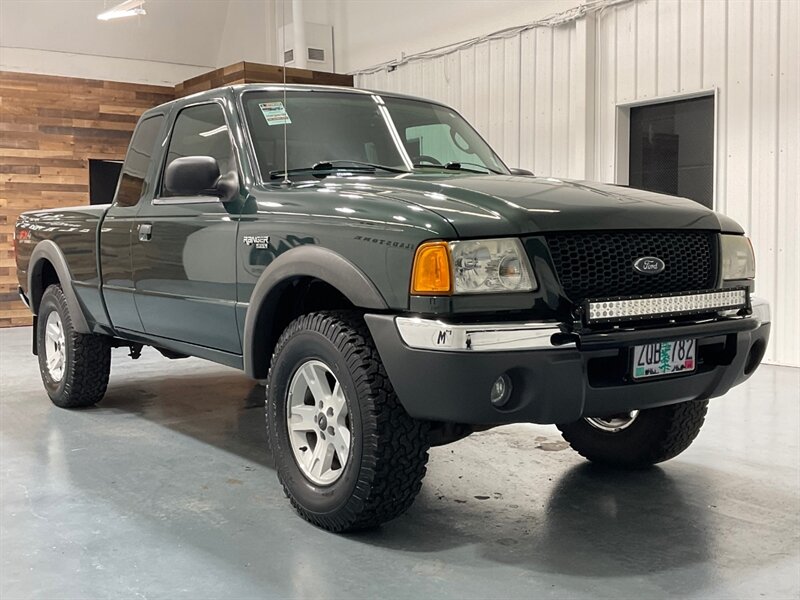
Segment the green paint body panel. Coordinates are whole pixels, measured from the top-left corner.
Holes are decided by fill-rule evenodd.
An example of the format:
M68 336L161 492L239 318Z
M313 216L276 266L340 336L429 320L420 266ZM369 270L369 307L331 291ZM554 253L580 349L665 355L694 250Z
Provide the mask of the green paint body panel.
M180 109L197 103L219 103L225 114L238 168L239 193L226 204L210 197L194 204L158 205L152 202L161 177L166 144L158 144L147 174L154 181L136 207L88 207L28 212L21 216L17 228L31 230L31 239L19 241L18 261L21 287L27 294L27 261L35 244L49 238L62 250L91 331L165 346L197 347L197 354L234 365L243 353L244 325L252 294L261 276L277 257L297 247L312 245L330 250L350 262L372 283L385 304L384 311L440 314L493 314L507 310L531 318L568 318L569 307L550 268L546 247L538 234L553 231L627 229L695 229L743 233L736 223L689 200L610 185L525 176L476 174L442 171L323 178L289 185L261 182L240 110L240 94L260 86L235 86L197 94L153 109L142 117L163 113L168 134ZM412 298L408 294L414 250L425 240L502 237L522 237L539 281L539 289L531 293L444 298ZM152 239L142 243L136 235L141 224L152 226ZM264 247L242 243L246 236L270 236ZM343 88L341 93L368 93Z

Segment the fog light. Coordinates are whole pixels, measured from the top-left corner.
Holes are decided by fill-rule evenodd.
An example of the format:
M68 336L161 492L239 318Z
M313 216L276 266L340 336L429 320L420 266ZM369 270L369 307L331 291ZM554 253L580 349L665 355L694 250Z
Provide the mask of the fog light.
M493 384L490 393L490 401L492 405L499 408L505 405L510 398L512 390L512 384L508 375L502 374Z

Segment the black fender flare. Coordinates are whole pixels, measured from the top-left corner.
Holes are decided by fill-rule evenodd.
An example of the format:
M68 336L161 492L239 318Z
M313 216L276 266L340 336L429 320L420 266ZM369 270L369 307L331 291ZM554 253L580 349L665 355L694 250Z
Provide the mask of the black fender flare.
M272 336L271 325L271 316L276 308L281 291L293 280L299 277L313 277L333 286L355 306L367 309L384 310L389 307L373 282L358 267L336 252L319 246L305 245L286 251L276 258L264 271L259 278L251 295L245 319L243 345L243 363L245 372L256 379L265 378L270 356L264 356L272 351L267 345Z
M46 260L54 267L66 299L73 326L78 333L87 334L92 333L72 285L72 276L65 258L60 248L51 240L43 240L36 245L29 260L28 279L28 290L32 314L37 315L41 298L45 290L41 282L41 273Z

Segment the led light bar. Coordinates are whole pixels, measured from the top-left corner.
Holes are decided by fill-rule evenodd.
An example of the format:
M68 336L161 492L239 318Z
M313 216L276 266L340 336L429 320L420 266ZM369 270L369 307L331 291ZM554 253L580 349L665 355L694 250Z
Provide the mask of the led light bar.
M738 288L685 294L629 298L586 300L586 314L589 323L611 322L634 319L667 317L689 314L706 313L747 307L748 302L747 290Z

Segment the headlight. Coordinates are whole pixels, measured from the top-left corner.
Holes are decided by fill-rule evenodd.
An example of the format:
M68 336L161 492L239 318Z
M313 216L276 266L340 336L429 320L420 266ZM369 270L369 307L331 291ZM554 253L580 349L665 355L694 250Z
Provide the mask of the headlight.
M755 276L755 259L751 244L748 238L742 235L721 235L721 250L722 276L724 280L730 280L753 279Z
M412 274L411 293L415 295L442 295L532 291L538 286L520 241L512 238L469 241L438 242L426 242L419 246L416 252Z
M458 294L511 292L531 291L536 288L536 282L521 243L516 239L491 239L487 240L449 242L453 272L453 293Z

